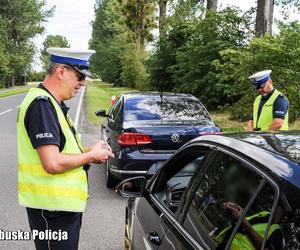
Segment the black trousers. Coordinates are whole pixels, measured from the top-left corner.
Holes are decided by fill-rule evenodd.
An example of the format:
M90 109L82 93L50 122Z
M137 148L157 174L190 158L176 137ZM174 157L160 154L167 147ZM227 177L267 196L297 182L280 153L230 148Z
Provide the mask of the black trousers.
M67 240L53 240L53 237L49 239L49 236L46 240L43 236L40 240L37 236L34 240L35 246L37 250L77 250L79 241L80 231L82 219L82 213L78 212L52 211L44 210L40 209L26 208L31 231L35 231L46 232L51 234L51 232L67 232ZM66 235L66 233L63 234Z

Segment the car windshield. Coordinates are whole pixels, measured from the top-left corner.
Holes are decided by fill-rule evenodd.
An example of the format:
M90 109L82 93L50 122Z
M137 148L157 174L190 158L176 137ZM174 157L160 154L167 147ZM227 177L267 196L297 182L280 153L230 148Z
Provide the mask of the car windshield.
M201 103L197 100L192 98L180 96L148 96L150 97L140 96L142 97L137 97L126 100L124 108L124 121L150 121L162 123L176 123L181 124L190 123L210 125L213 126L213 123L209 115L206 110Z

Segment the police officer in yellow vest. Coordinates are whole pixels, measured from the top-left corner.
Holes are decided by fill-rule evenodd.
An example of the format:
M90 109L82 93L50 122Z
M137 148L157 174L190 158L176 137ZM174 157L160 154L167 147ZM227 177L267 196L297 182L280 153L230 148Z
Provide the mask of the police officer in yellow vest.
M89 148L83 148L73 123L68 113L68 108L63 101L73 98L81 87L85 85L87 76L91 77L88 61L94 50L75 50L68 48L48 48L47 51L50 55L50 64L43 82L36 88L31 88L20 106L17 123L18 145L18 195L20 205L25 206L31 230L41 232L48 237L42 239L34 238L36 249L78 249L78 245L82 214L85 208L88 195L87 164L94 162L104 162L110 157L114 157L109 146L103 142L99 142ZM53 237L59 235L65 237L60 241Z
M255 100L253 107L253 113L251 118L248 123L247 127L247 131L256 131L279 130L288 130L288 101L284 95L274 88L270 75L272 71L270 70L264 70L256 73L249 77L252 83L260 94Z
M269 220L270 212L266 211L262 211L252 215L244 218L242 221L241 227L235 235L231 244L230 249L235 250L249 250L262 249L262 246L264 245L263 249L274 250L279 250L284 249L285 244L284 237L279 224L282 220L283 214L283 208L281 204L278 204L273 221L270 226L265 244L263 243L264 241L265 232L267 228ZM220 243L216 249L224 249L226 245L233 230L233 227L227 227L220 232L215 238L216 241ZM233 202L224 202L224 208L230 211L235 220L239 220L243 212L243 208Z

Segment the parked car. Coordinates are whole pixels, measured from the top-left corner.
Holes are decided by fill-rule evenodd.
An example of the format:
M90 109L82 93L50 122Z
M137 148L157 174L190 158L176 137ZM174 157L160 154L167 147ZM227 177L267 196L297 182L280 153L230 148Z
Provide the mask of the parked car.
M142 177L135 177L121 182L116 189L121 196L129 198L126 209L125 230L125 243L126 249L181 249L300 249L300 132L268 134L247 133L227 136L223 135L209 135L196 138L177 151L149 181Z
M221 129L216 125L203 105L196 97L188 94L160 93L153 92L145 93L130 93L121 95L115 102L107 115L104 110L96 112L96 115L108 117L101 126L101 131L102 139L106 141L111 146L112 150L116 157L107 161L106 168L106 182L108 187L113 187L121 180L134 176L140 175L151 176L160 165L171 156L174 152L188 141L203 134L209 134L220 133ZM151 171L148 170L152 166Z

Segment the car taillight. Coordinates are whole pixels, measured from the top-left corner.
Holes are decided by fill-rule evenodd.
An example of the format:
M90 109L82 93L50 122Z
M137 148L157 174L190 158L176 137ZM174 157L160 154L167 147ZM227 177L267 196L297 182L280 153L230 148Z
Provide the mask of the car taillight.
M213 135L220 134L224 134L224 132L220 131L217 132L213 131L208 131L204 132L200 132L199 135L208 135L215 134Z
M138 133L132 133L126 132L119 135L118 143L121 145L133 146L136 145L142 145L152 143L152 140L150 136L144 134Z

